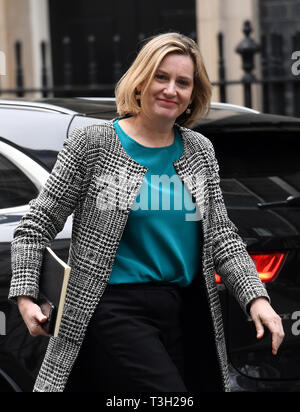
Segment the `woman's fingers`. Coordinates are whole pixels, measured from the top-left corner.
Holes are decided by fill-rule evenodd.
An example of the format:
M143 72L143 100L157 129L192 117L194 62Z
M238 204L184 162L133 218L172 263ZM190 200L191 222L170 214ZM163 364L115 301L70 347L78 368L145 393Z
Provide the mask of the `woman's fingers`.
M264 333L264 327L262 323L259 318L260 317L257 317L254 319L253 320L255 324L257 335L257 339L261 339L263 337Z
M43 328L42 324L46 322L48 318L42 313L41 308L37 305L30 299L24 297L24 298L18 300L18 304L20 312L26 325L31 336L35 337L40 335L50 337Z
M260 339L264 336L264 326L266 326L270 331L272 335L272 351L273 355L276 355L285 335L282 324L282 321L280 317L273 309L267 300L263 298L257 298L251 306L251 315L256 327L257 334L257 338Z
M279 317L276 317L267 325L269 329L272 334L272 351L273 355L276 355L285 335L283 330L281 318L277 315Z
M43 315L41 311L37 310L37 312L33 314L30 320L29 327L28 327L30 335L34 337L41 335L44 336L49 336L43 328L42 325L44 323L47 321L47 317L44 315Z

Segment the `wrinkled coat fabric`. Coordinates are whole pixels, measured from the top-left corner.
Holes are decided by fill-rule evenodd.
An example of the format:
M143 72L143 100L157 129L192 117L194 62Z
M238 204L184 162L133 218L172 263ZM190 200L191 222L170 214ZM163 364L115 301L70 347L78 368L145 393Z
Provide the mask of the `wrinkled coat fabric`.
M38 197L30 202L30 210L21 220L15 231L11 247L12 257L12 277L9 298L14 300L18 296L30 296L37 299L39 288L39 276L44 250L63 228L67 217L73 213L73 226L68 263L72 268L60 332L58 338L51 338L34 388L34 392L63 392L84 338L86 329L106 287L113 264L115 255L132 206L143 182L147 169L128 156L115 133L113 121L102 124L74 130L66 140L50 176ZM221 275L226 286L246 312L248 304L256 297L268 295L258 276L255 266L246 249L246 245L237 233L237 228L228 217L219 183L219 169L211 141L200 134L185 128L180 128L184 144L184 152L181 158L174 162L175 170L190 192L202 212L203 238L202 270L208 305L211 315L216 349L224 391L230 391L226 350L220 302L216 285L214 271Z

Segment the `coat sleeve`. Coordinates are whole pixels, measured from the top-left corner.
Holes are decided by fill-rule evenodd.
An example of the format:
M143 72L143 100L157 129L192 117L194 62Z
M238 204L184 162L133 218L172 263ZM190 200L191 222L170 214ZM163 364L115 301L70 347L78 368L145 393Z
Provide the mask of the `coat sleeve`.
M38 197L29 202L29 211L22 218L14 232L13 239L11 245L11 263L12 275L10 288L8 298L15 302L18 296L28 296L34 298L38 298L39 288L39 278L43 255L45 249L63 228L69 215L71 215L76 206L80 193L83 178L85 174L86 166L86 134L85 129L74 129L70 135L65 141L62 149L59 153L54 167Z
M252 300L258 297L266 297L270 303L270 298L265 288L258 275L256 267L246 248L246 244L238 234L238 230L234 223L229 219L220 185L219 166L217 161L212 143L210 142L209 146L211 171L212 211L213 239L213 255L215 270L221 277L227 288L236 298L245 313L249 314L250 304Z

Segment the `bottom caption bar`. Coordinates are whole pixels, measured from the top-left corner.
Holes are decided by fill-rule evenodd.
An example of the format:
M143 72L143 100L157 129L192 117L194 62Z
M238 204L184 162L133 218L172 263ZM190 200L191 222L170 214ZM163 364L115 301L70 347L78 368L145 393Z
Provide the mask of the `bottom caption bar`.
M200 405L203 405L203 396L200 394L189 394L183 395L182 393L176 394L148 394L129 393L117 395L109 394L105 395L101 394L102 406L109 408L127 408L131 410L137 410L153 408L177 407L192 408L199 408ZM201 403L199 402L201 397Z

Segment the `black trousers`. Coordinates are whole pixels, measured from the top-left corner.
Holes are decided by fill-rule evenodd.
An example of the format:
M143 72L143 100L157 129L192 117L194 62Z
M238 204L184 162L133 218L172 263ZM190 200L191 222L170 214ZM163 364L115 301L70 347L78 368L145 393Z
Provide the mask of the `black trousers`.
M65 392L187 392L184 379L183 333L182 328L182 304L181 287L168 283L148 283L138 284L108 285L94 314L88 327L86 336L66 387Z

